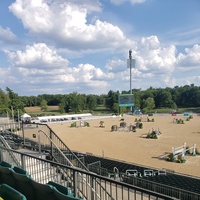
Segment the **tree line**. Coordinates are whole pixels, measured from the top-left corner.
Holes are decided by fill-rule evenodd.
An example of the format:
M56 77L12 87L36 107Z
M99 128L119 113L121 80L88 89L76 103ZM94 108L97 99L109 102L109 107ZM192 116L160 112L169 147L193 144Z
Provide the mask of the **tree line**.
M43 94L36 96L20 96L11 89L7 87L5 91L0 88L0 114L3 115L9 114L10 116L14 110L16 115L17 110L20 114L24 113L24 107L40 106L41 110L45 111L48 106L59 106L59 113L68 113L70 112L77 113L83 112L85 110L93 111L99 106L105 106L109 110L114 113L118 113L118 99L119 91L115 91L111 90L106 94L99 95L91 94L82 94L75 92L67 94ZM132 89L132 94L134 94L134 108L140 108L144 112L148 112L153 109L166 108L170 108L175 110L178 108L196 107L200 107L200 87L193 84L189 85L181 86L176 86L173 88L165 87L167 88L155 88L151 87L145 90L137 89ZM127 107L122 107L120 112L127 112L131 108ZM130 91L122 91L121 94L130 94Z

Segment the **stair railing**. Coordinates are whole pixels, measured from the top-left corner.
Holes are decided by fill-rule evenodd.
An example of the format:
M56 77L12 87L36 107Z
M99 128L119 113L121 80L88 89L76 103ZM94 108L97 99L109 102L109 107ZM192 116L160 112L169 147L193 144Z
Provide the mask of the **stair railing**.
M16 166L20 166L20 164L18 160L12 151L10 151L8 152L10 157L13 162L13 164L18 165ZM12 148L10 146L4 138L3 136L0 136L0 142L1 144L0 145L2 145L7 148L10 149Z

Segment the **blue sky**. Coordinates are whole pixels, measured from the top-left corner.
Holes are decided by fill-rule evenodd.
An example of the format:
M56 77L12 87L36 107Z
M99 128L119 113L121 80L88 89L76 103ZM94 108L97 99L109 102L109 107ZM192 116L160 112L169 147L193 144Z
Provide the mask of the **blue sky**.
M150 87L161 88L194 84L200 87L200 0L103 0L30 0L0 0L0 87L3 91L7 86L20 95L57 94L66 94L74 92L89 94L107 94L109 90L121 91L130 89L130 70L126 67L130 48L132 51L132 56L136 61L136 66L132 70L132 88L145 90Z

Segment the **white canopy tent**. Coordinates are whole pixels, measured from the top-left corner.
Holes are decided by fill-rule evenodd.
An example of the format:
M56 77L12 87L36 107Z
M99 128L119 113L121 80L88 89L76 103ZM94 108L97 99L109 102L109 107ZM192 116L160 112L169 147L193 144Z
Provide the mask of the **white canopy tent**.
M31 120L31 116L26 113L24 113L21 117L21 121L26 122L26 121L30 121Z

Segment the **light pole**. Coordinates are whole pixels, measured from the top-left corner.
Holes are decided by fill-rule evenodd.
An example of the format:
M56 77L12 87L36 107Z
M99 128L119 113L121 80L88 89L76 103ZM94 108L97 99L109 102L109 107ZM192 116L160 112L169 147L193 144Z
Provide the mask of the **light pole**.
M128 68L130 68L130 94L132 94L132 67L135 67L135 59L132 59L132 50L129 50L129 55L128 64ZM133 106L130 107L130 112L133 113Z
M129 65L130 69L130 94L132 94L132 50L129 50L129 63L130 67Z
M129 63L130 67L129 65L130 69L130 94L132 94L132 50L129 50ZM132 113L133 112L132 105L130 108L130 112Z

